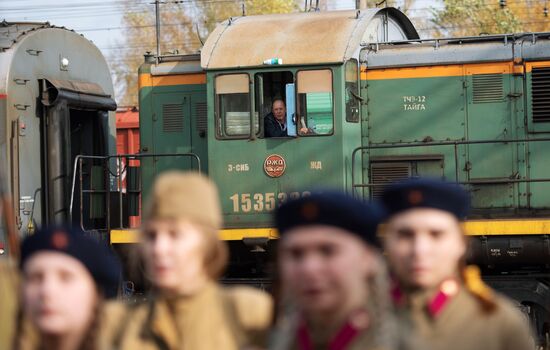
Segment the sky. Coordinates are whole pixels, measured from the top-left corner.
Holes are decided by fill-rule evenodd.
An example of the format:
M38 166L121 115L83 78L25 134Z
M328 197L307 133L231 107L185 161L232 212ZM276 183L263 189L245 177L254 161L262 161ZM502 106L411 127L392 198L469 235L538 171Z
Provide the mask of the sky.
M42 22L47 21L56 26L63 26L83 34L87 38L92 41L106 54L121 40L121 18L124 10L121 5L124 1L110 0L0 0L0 21L4 19L8 21L37 21ZM154 11L154 5L151 5L151 11Z
M4 19L8 21L48 21L55 26L63 26L83 34L97 45L103 51L108 51L123 39L121 35L121 19L123 12L122 4L124 1L110 0L4 0L0 0L0 21ZM329 8L333 10L351 9L355 8L355 0L328 0ZM152 3L152 1L138 1L140 3ZM154 12L154 4L149 6Z
M121 18L123 14L123 5L127 0L0 0L0 21L4 19L8 21L48 21L55 26L63 26L81 33L96 44L106 55L121 41L123 43ZM327 0L328 8L333 10L354 9L356 0ZM134 0L134 3L149 4L151 11L154 11L153 0ZM436 0L417 0L420 6L424 6L428 3L434 3Z

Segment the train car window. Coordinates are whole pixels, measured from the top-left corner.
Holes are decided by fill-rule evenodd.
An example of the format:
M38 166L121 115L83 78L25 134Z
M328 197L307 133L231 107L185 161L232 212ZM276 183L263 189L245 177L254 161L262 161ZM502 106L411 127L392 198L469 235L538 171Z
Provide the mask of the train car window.
M315 70L299 71L297 74L297 127L300 136L329 135L333 133L333 103L332 80L332 70L324 69L322 70Z
M255 76L255 102L256 112L264 119L272 113L272 106L274 101L277 100L288 101L288 96L286 96L286 85L294 83L294 76L292 72L288 71L277 71L275 72L267 72L257 73ZM294 109L286 105L287 112ZM266 134L264 129L264 137L273 137Z
M222 136L234 137L237 136L250 136L250 101L249 78L247 74L228 74L222 75L216 77L215 86L218 133ZM256 117L255 130L258 131L259 125L258 118Z
M351 59L346 62L345 69L345 93L346 115L346 121L351 122L358 122L359 120L360 114L359 110L360 106L359 104L360 100L359 96L358 71L358 63L356 59Z

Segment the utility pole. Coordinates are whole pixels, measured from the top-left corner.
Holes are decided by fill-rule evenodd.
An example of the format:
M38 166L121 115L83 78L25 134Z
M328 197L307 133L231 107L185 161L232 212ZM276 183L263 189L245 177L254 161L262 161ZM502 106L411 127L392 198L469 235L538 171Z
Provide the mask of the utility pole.
M156 25L156 62L157 66L159 64L160 50L160 2L159 0L155 0L155 5Z

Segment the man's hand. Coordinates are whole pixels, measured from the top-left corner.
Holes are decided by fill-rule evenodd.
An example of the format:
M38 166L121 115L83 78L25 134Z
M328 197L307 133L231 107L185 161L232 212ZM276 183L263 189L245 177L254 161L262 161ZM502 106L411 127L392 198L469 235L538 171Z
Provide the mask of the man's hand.
M305 135L310 133L310 131L307 127L303 127L299 129L299 134L301 135Z

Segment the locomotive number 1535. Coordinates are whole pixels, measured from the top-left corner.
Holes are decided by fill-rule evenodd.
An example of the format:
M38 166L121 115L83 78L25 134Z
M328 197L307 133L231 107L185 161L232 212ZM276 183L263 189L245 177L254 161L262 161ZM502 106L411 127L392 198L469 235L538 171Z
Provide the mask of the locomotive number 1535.
M310 195L310 192L306 191L304 192L289 192L291 193L280 192L276 194L272 192L270 193L236 193L229 197L232 202L232 209L234 213L242 213L271 211L282 204L288 199L296 199Z

